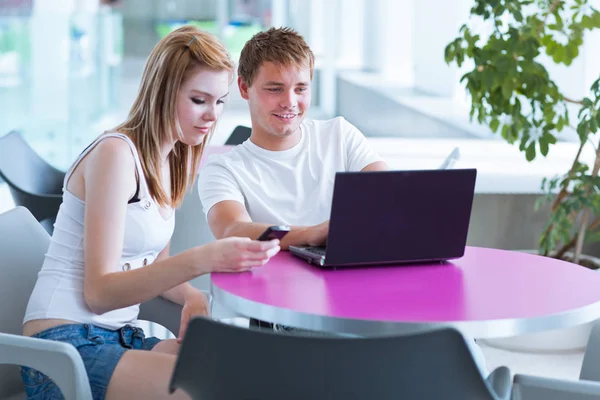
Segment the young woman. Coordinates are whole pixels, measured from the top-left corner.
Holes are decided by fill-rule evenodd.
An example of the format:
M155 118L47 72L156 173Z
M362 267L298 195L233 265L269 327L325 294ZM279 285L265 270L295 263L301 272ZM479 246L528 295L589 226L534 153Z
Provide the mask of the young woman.
M244 238L224 239L169 257L169 243L174 227L174 208L180 205L195 176L203 150L208 142L222 111L232 77L233 65L226 50L215 38L192 27L182 27L160 41L148 58L137 98L126 121L111 132L101 135L78 157L66 174L63 199L45 261L30 299L24 320L24 335L72 343L80 353L87 371L94 399L141 398L145 399L186 398L181 391L169 397L167 389L179 344L175 341L144 337L143 331L135 326L140 303L160 295L183 306L180 340L191 316L209 313L206 296L186 282L205 273L245 271L264 264L279 251L279 241L259 242ZM23 366L22 375L29 399L61 399L59 390L49 378L35 370Z

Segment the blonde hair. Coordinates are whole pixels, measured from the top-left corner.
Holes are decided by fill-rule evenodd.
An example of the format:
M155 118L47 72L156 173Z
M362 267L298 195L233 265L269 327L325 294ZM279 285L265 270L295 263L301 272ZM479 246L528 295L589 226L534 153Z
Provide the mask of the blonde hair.
M126 121L114 129L129 136L137 148L151 195L161 206L177 207L182 203L186 192L193 183L204 149L215 129L215 124L200 145L190 146L178 140L173 150L168 156L171 174L171 195L169 199L161 184L161 145L165 139L171 140L182 139L182 134L177 115L177 97L180 87L194 68L202 67L215 71L227 71L232 74L234 65L226 49L213 35L203 32L192 26L184 26L165 36L153 49L146 62L142 77L138 94Z
M251 86L258 71L263 62L272 62L281 65L308 66L310 70L310 77L313 78L314 64L314 55L310 48L301 35L291 28L285 27L280 28L270 28L269 30L257 33L246 43L241 52L238 67L238 76L249 86Z

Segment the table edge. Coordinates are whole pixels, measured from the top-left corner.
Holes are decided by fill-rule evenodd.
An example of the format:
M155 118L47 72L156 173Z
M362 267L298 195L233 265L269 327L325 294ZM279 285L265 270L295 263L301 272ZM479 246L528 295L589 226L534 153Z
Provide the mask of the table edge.
M370 336L395 334L415 332L434 327L454 327L469 337L485 339L516 336L547 331L564 329L594 321L600 317L600 301L575 309L549 315L534 317L465 321L400 322L344 318L312 314L255 302L228 292L215 284L211 278L210 291L215 301L237 313L247 317L302 329Z

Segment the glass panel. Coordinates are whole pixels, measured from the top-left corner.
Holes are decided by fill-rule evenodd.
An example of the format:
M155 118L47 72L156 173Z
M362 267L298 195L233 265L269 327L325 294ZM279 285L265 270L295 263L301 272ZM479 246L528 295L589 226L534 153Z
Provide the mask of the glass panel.
M57 168L66 169L83 148L96 136L120 123L126 116L136 94L143 66L148 55L160 38L181 25L191 23L220 37L236 61L244 44L250 37L287 13L287 0L129 0L117 2L117 6L106 6L110 1L64 1L0 0L0 136L12 130L19 130L38 153ZM236 109L247 116L247 107L233 86L227 113L232 120Z
M122 28L121 16L110 8L101 8L96 12L78 13L36 12L30 8L26 11L14 12L14 7L2 3L0 9L0 135L12 130L20 130L32 147L50 163L61 169L66 169L78 153L92 138L102 132L95 129L104 116L114 111L118 105L117 87L123 51Z
M164 6L159 7L156 14L155 30L159 40L175 29L187 24L196 25L199 29L213 34L221 39L231 54L234 60L238 59L243 46L250 37L270 25L271 7L271 1L259 0L205 0L191 4L184 0L164 2ZM224 21L221 28L220 20Z

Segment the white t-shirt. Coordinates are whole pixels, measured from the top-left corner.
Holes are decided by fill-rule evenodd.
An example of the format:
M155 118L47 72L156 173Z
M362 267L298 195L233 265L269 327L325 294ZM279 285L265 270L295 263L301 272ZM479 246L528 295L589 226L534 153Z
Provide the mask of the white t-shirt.
M339 171L359 171L370 164L382 160L375 152L361 132L343 118L339 117L328 121L306 120L300 126L302 135L299 143L291 149L283 151L269 151L257 146L249 140L234 148L231 152L211 156L201 170L198 181L200 198L206 215L214 205L222 201L231 200L244 204L253 221L275 225L295 225L308 226L318 224L330 218L331 205L335 173Z

